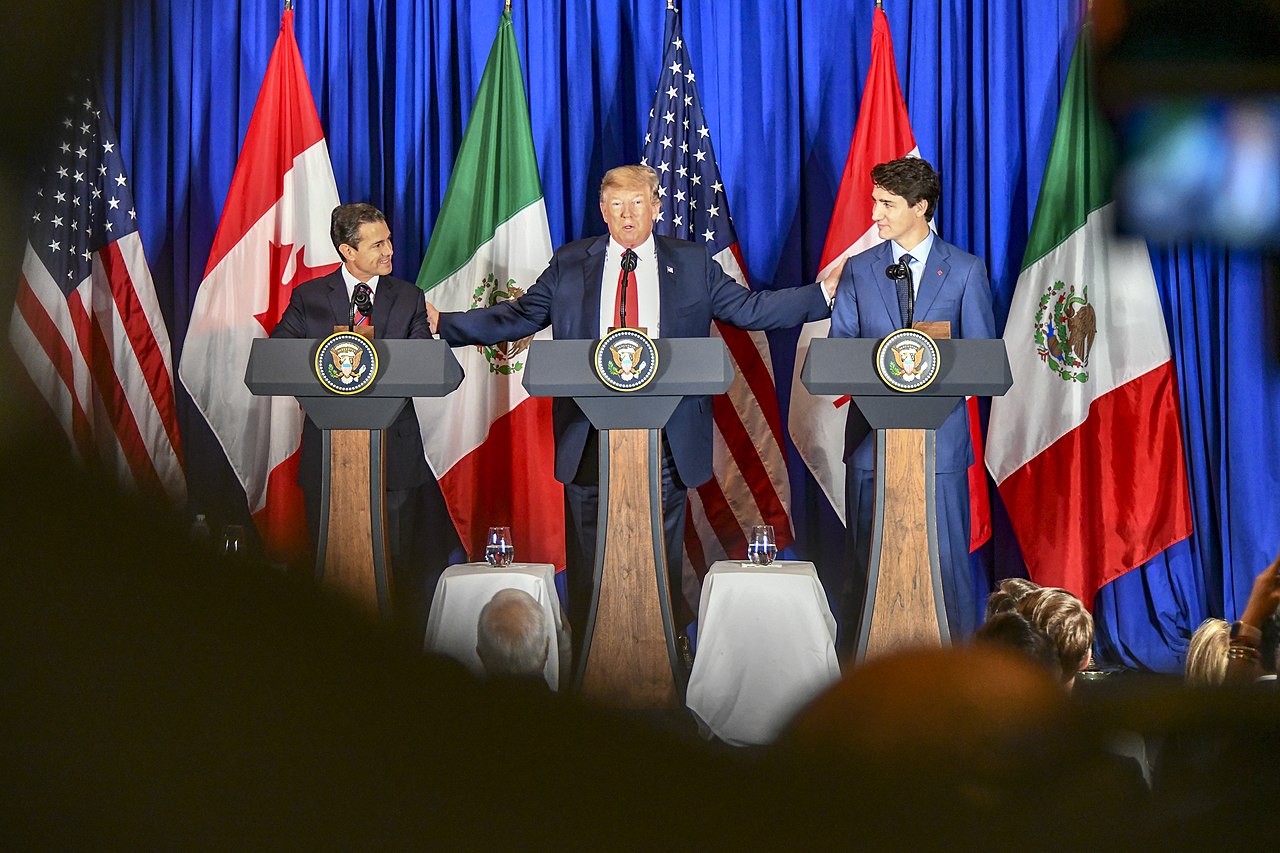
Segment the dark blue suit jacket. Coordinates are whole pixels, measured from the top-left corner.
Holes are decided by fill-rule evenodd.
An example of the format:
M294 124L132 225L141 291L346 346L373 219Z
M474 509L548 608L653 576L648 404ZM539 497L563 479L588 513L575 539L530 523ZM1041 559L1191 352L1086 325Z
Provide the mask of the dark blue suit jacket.
M285 312L271 333L271 338L323 338L333 333L334 326L349 323L350 303L340 269L330 274L304 283L293 290ZM430 329L422 291L413 283L383 275L378 281L371 320L377 338L430 338ZM389 490L408 489L428 481L429 475L416 414L411 401L385 432L386 451L385 488ZM303 428L298 483L305 490L319 489L322 466L322 434L308 416Z
M750 292L727 275L700 244L655 235L660 294L660 330L663 337L707 337L714 318L745 329L762 330L792 327L828 316L829 310L820 284L774 291ZM556 339L598 339L602 285L608 236L599 236L561 246L535 284L520 299L481 309L441 314L438 331L451 345L486 344L518 340L550 325ZM664 430L681 480L690 488L704 483L712 477L712 432L711 397L689 397L680 402ZM577 472L590 431L588 419L571 399L555 399L553 407L557 480L569 484Z
M916 299L914 319L918 321L950 321L952 338L996 338L989 282L981 259L935 237ZM830 337L882 338L902 326L895 283L884 274L892 259L891 245L888 240L849 259L843 270L832 316ZM964 405L958 405L936 433L936 472L943 473L963 471L974 461ZM865 470L874 469L875 444L873 433L855 406L849 406L844 453L846 463Z

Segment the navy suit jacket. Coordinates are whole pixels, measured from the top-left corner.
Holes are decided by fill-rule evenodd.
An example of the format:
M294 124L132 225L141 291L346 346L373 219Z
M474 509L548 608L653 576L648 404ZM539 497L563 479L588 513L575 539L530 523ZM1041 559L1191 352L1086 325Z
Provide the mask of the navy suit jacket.
M996 338L989 282L983 261L935 236L916 298L914 320L919 321L950 321L952 338ZM886 241L849 259L842 273L832 316L830 337L882 338L902 327L895 283L884 272L893 261L890 242ZM936 434L936 472L943 473L963 471L974 461L964 405L956 406ZM873 432L855 406L850 405L846 429L844 460L853 467L868 470L874 469L875 444Z
M289 304L271 334L271 338L323 338L333 333L334 326L349 323L350 303L340 269L330 274L298 285L292 292ZM415 284L383 275L378 281L371 320L377 338L430 338L430 331L423 293ZM408 489L428 481L429 474L414 406L410 401L385 433L386 450L385 489L390 490ZM304 423L298 481L305 491L318 490L320 486L323 453L321 432L308 416Z
M702 244L655 235L660 295L660 334L672 338L709 336L713 318L744 329L763 330L792 327L828 316L829 310L820 283L775 291L750 292L724 273ZM486 344L518 340L550 325L556 339L598 339L605 255L609 237L601 236L570 243L556 251L547 269L520 299L466 312L441 313L438 331L451 345ZM680 479L690 488L704 483L712 477L712 421L710 396L684 398L664 428ZM552 406L556 449L555 473L558 480L569 484L577 472L589 436L590 422L572 399L557 398Z

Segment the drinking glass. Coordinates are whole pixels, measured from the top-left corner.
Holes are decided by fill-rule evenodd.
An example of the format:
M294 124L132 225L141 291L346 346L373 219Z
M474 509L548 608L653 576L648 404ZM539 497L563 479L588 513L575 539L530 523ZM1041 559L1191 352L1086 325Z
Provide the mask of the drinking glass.
M748 557L753 564L763 566L771 564L776 556L777 549L774 528L770 525L756 525L752 527L748 547Z
M242 554L244 545L244 528L240 525L226 525L223 529L223 535L221 551L224 556L234 558Z
M487 534L485 552L485 560L491 566L497 568L509 566L514 556L514 548L510 528L505 526L490 527Z

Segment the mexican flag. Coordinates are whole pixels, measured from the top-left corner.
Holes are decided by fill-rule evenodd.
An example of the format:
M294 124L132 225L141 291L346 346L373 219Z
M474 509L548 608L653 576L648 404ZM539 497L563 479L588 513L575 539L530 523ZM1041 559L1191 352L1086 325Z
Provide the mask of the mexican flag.
M461 386L446 398L415 399L425 450L461 540L473 560L482 556L488 526L511 526L518 560L564 565L563 489L553 476L554 454L550 398L529 398L521 382L530 338L494 346L454 348L465 375ZM503 16L481 80L475 104L417 282L440 311L462 311L517 297L531 286L550 260L552 249L510 11Z
M1077 40L1022 269L1004 335L1014 382L1007 396L993 399L985 460L1005 502L1032 579L1041 584L1065 587L1090 605L1098 588L1191 534L1192 523L1170 346L1147 247L1143 241L1116 236L1110 186L1115 160L1114 145L1091 94L1090 48L1087 25Z

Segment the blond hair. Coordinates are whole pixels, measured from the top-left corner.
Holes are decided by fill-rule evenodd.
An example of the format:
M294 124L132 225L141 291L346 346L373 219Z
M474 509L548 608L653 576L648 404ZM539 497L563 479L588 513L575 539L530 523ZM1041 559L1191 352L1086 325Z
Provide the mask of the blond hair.
M1211 687L1221 685L1225 679L1228 660L1229 638L1229 624L1222 619L1208 618L1203 621L1191 637L1184 665L1185 678L1187 685L1195 687Z
M1092 616L1077 597L1065 589L1057 588L1042 588L1030 592L1017 603L1017 611L1037 628L1049 636L1055 648L1062 673L1062 682L1070 684L1085 664L1092 646L1094 630Z
M650 191L652 200L656 202L659 198L659 176L654 169L646 165L626 165L613 168L604 174L600 188L600 197L602 201L607 190L612 189L632 188L640 186L647 187Z

